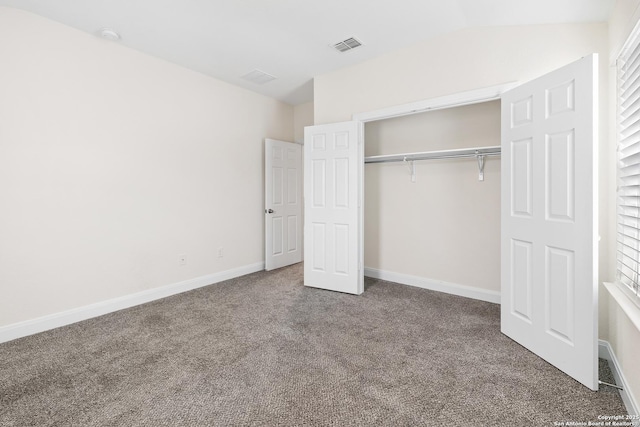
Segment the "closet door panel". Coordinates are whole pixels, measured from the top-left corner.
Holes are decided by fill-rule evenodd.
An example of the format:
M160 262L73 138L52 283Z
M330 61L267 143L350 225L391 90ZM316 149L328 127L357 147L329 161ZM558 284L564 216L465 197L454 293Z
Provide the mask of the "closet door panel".
M307 286L355 294L362 293L364 280L361 264L362 235L360 231L362 219L361 206L361 187L360 183L363 160L363 147L360 139L361 125L356 121L334 124L309 127L305 128L305 224L305 271L304 284Z
M532 289L533 279L532 275L533 271L532 267L532 243L515 239L512 239L510 250L511 268L510 289L511 301L510 299L511 314L521 318L524 322L531 323L532 319Z
M502 332L593 390L597 390L597 144L596 134L597 100L597 55L592 55L504 93L502 99L502 206L501 213L502 275L501 328Z
M547 168L545 180L546 184L546 199L545 203L546 213L546 219L550 221L574 222L575 192L575 158L574 135L573 129L556 133L546 135L546 140L545 151Z
M511 190L511 215L523 218L531 218L533 214L532 209L533 204L532 185L532 138L527 138L511 142L511 173L512 177Z

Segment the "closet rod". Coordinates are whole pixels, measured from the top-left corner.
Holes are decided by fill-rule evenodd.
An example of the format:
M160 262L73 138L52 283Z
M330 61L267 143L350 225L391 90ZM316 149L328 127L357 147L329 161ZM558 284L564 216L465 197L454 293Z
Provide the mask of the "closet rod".
M446 150L423 152L419 152L399 154L370 156L364 158L364 163L379 163L403 161L426 160L453 158L465 158L483 156L499 156L501 153L501 146L491 146L489 147L482 147Z

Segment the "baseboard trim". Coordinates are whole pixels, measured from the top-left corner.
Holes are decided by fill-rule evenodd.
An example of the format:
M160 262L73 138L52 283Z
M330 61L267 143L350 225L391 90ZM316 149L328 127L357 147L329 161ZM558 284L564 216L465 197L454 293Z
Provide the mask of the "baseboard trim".
M436 280L410 275L364 267L364 275L369 277L417 287L451 294L493 303L500 304L500 292L488 290Z
M73 309L21 322L0 327L0 343L31 335L117 311L202 287L256 272L264 270L264 263L262 262L199 277L176 283L155 288Z
M616 356L609 342L604 340L599 340L598 344L598 349L599 357L608 361L616 384L624 388L620 392L621 397L629 414L637 416L640 415L640 412L638 403L630 389L628 388L628 384L623 374Z

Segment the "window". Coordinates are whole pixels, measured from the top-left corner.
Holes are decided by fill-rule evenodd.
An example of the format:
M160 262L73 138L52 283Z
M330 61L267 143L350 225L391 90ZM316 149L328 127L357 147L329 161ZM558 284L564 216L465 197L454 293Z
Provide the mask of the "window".
M617 170L618 174L617 209L617 280L635 295L639 296L640 268L640 30L636 28L625 44L617 61L618 83L618 163Z

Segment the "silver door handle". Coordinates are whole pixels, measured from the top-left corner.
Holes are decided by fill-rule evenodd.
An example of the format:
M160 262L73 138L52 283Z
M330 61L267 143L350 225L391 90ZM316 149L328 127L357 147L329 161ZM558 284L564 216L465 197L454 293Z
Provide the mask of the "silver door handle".
M267 209L269 210L265 210L265 213L272 214L270 213L274 213L274 210L272 209Z

